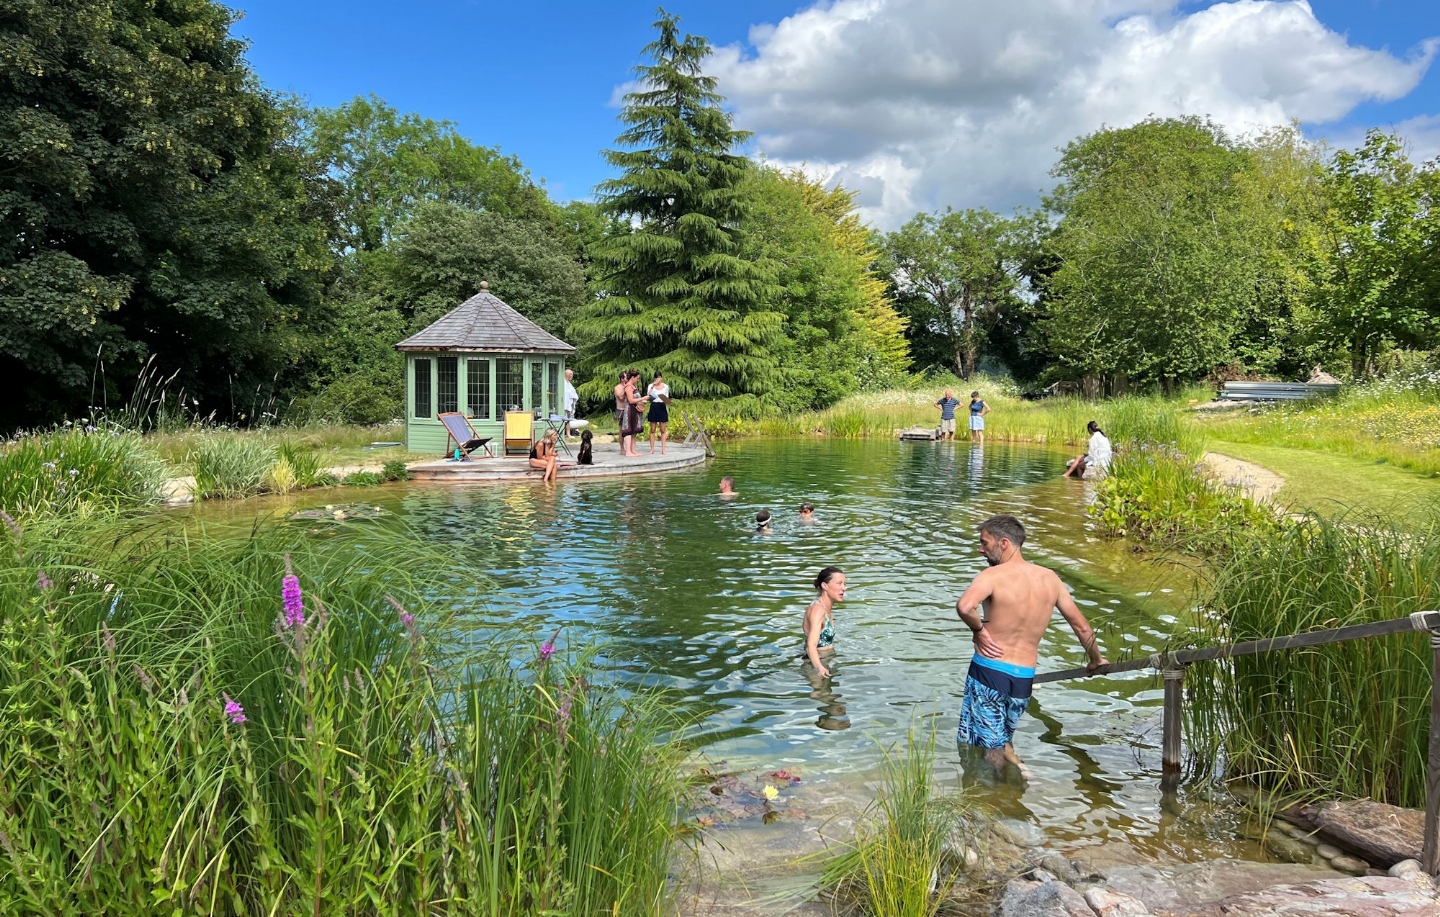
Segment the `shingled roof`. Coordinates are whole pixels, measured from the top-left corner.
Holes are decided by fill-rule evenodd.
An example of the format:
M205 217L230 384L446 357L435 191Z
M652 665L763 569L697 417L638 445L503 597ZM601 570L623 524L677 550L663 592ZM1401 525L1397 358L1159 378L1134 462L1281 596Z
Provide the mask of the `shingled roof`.
M545 331L488 291L488 283L481 282L481 291L423 330L395 345L399 351L439 351L572 354L576 349Z

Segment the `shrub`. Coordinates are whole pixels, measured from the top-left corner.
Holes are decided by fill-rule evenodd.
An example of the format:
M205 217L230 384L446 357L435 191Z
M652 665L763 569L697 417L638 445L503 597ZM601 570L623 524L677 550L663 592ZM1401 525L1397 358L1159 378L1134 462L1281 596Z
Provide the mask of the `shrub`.
M410 479L410 474L407 463L402 459L391 459L384 463L381 474L384 480L388 482L397 481L405 481Z
M1138 446L1116 453L1109 475L1098 483L1091 513L1099 522L1104 533L1112 537L1128 537L1204 554L1224 552L1235 539L1248 532L1270 532L1280 524L1272 511L1242 495L1238 489L1220 484L1190 457L1167 446Z
M261 492L279 457L276 447L257 437L234 434L217 434L201 438L193 458L197 497L204 499L219 497L230 499L250 496ZM285 476L293 482L295 470L291 467Z
M404 391L399 368L393 377L378 378L362 373L345 376L329 384L318 394L309 398L300 410L310 421L369 425L385 423L403 414Z
M159 502L167 471L163 462L145 447L139 435L63 426L57 430L25 435L0 445L0 508L19 518L40 514L85 512L103 507L129 507Z
M0 599L12 612L0 626L0 774L0 910L5 913L244 914L665 914L677 820L677 747L660 739L668 724L650 702L601 687L583 661L494 632L483 650L451 631L446 609L473 602L484 584L456 575L466 567L394 529L305 543L301 529L265 525L241 540L188 537L154 520L110 522L0 532Z
M343 486L366 487L377 486L386 482L387 478L381 472L367 471L357 471L345 476L340 482Z

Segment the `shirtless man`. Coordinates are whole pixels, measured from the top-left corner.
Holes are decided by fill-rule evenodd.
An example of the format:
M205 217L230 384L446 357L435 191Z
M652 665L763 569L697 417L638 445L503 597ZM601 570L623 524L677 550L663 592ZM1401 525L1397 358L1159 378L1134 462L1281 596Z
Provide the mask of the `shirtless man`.
M1058 608L1089 656L1088 668L1092 671L1106 664L1091 627L1054 571L1026 562L1021 552L1025 536L1023 525L1011 515L996 515L979 526L981 549L991 568L981 572L957 602L957 615L973 630L975 650L966 681L957 742L985 749L986 760L997 769L1006 763L1022 765L1012 745L1013 733L1030 699L1040 640L1051 620L1053 610ZM980 617L982 602L989 616Z

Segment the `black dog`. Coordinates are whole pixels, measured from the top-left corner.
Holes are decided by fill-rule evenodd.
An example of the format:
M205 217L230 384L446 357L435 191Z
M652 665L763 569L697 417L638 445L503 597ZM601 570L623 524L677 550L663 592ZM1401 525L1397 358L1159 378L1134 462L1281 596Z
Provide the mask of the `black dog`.
M586 430L581 433L581 442L577 460L579 465L593 465L592 445L593 435L591 431Z

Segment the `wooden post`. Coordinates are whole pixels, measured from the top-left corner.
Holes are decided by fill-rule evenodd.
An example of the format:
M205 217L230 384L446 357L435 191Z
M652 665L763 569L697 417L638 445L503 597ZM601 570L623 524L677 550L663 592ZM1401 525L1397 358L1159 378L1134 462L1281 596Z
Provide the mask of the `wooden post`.
M1162 673L1164 688L1163 722L1162 729L1162 771L1167 774L1180 772L1182 765L1181 724L1184 675L1184 669L1179 667L1165 669Z
M1432 652L1432 690L1426 785L1426 803L1422 857L1422 867L1431 877L1440 875L1440 630L1429 630Z

